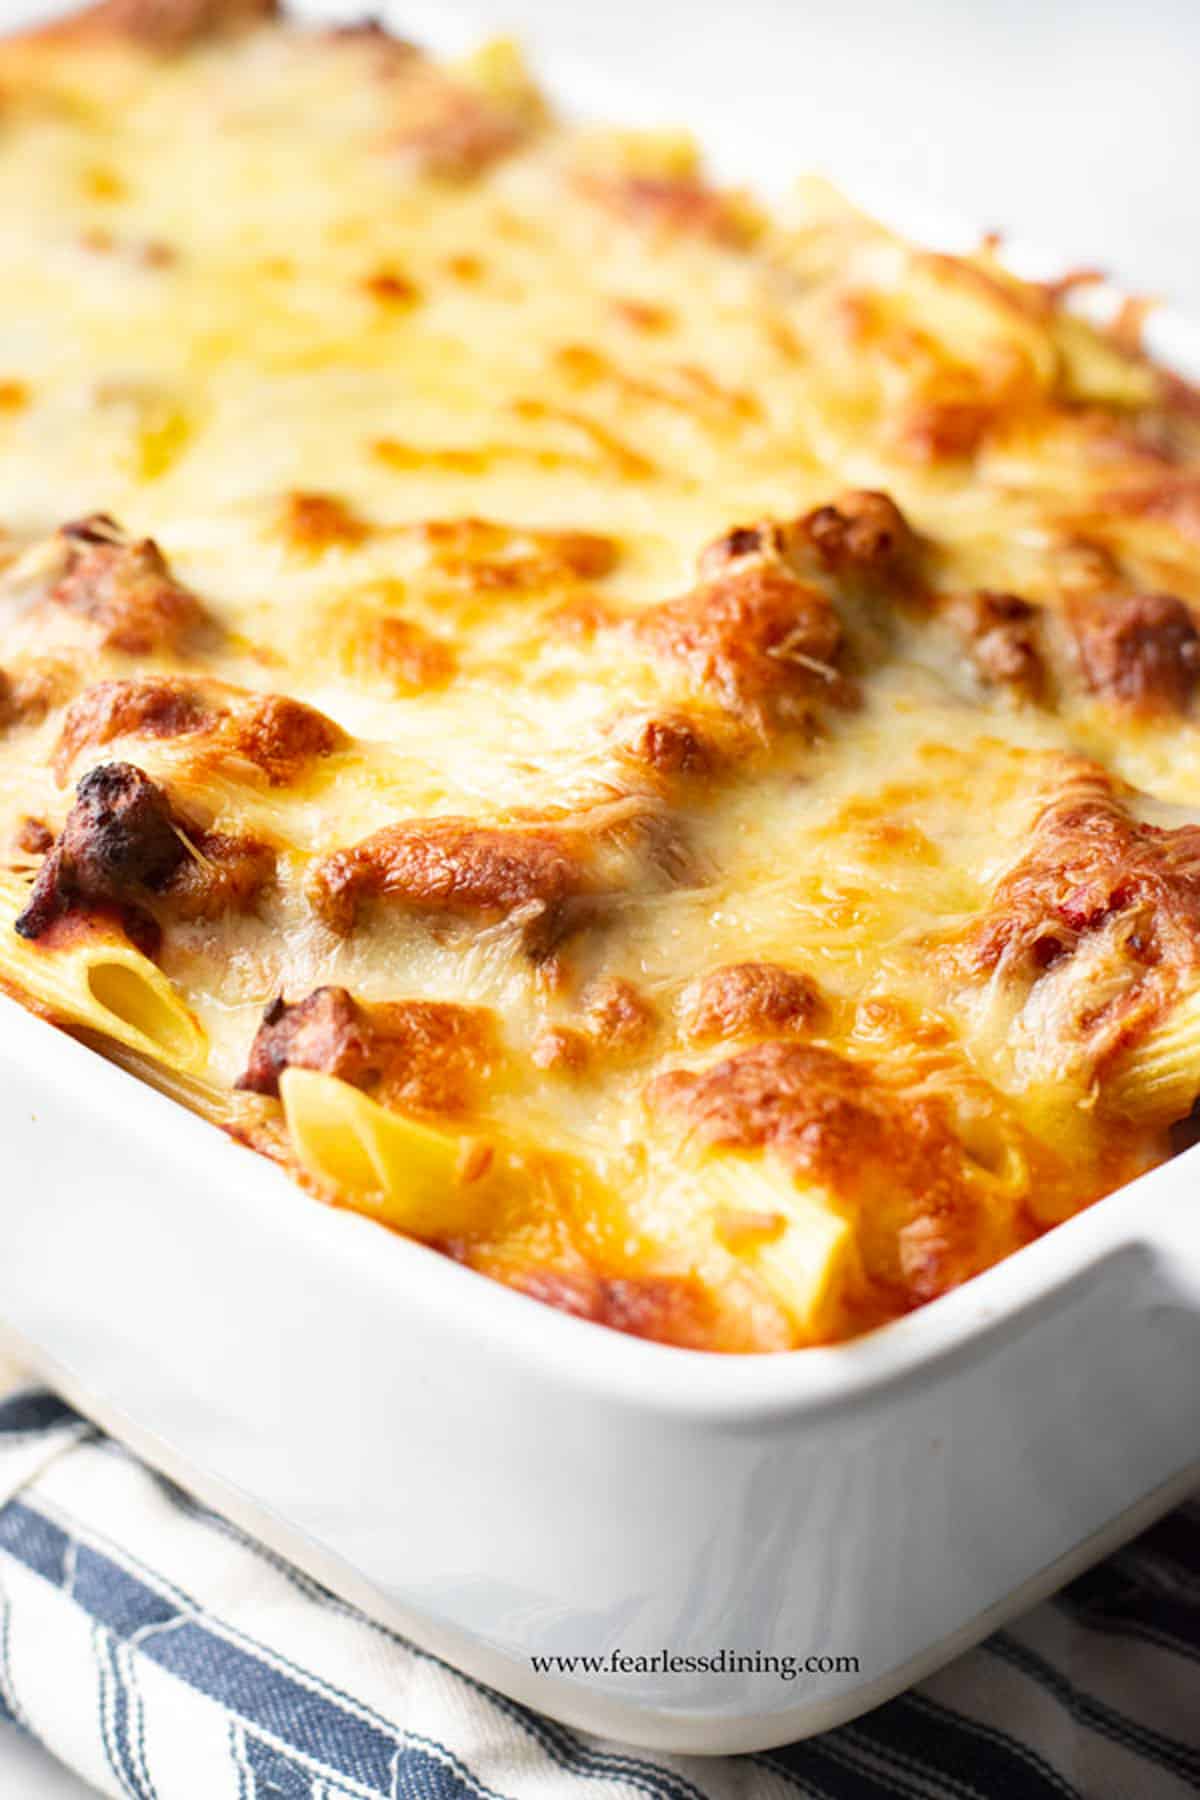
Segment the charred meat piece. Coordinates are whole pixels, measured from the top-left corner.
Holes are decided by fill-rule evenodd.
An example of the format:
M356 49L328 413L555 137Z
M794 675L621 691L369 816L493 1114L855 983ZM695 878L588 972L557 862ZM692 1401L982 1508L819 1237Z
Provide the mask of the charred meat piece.
M148 894L164 889L188 852L175 823L165 792L138 768L128 763L111 763L94 768L79 784L76 799L59 838L40 869L29 901L14 925L19 935L36 940L70 905L136 905Z

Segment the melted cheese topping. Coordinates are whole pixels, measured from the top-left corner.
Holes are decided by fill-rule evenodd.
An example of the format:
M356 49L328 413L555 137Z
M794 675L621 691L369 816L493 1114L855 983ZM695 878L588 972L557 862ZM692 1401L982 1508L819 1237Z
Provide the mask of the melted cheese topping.
M774 220L707 185L689 144L557 126L507 49L446 70L382 35L257 26L168 45L139 41L137 5L62 33L10 43L0 53L1 539L0 830L10 885L43 893L33 947L0 959L8 983L64 1023L87 1024L28 973L98 931L150 956L207 1037L207 1059L173 1087L332 1199L358 1206L545 1300L645 1335L718 1349L772 1349L842 1337L937 1295L1161 1157L1200 1085L1200 1039L1177 1030L1152 1095L1136 1059L1197 985L1190 811L1200 794L1192 689L1200 672L1200 468L1194 398L1117 335L1087 327L1055 292L1016 282L988 248L959 261L913 249L811 184ZM153 785L96 787L76 784L116 765Z

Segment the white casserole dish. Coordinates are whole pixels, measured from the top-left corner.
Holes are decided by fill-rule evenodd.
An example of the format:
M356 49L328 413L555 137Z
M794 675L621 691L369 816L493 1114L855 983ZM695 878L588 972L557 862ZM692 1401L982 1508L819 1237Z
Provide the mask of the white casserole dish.
M568 1722L644 1746L701 1753L759 1749L837 1725L908 1685L1148 1523L1200 1478L1200 1265L1199 1150L1175 1160L924 1311L845 1347L727 1360L632 1340L543 1308L361 1218L316 1205L277 1170L11 1003L0 1000L0 1319L13 1352L148 1459L349 1599L498 1688ZM532 1656L656 1655L730 1652L858 1658L858 1673L597 1673L578 1678L534 1674ZM596 88L567 79L566 92L588 102Z
M650 1747L703 1753L759 1749L837 1725L907 1685L1146 1525L1200 1478L1200 1210L1193 1204L1200 1150L1174 1160L923 1311L846 1346L732 1359L633 1340L540 1306L358 1216L314 1204L273 1167L13 1004L0 1002L0 1116L5 1144L0 1309L12 1350L143 1455L340 1593L497 1688L575 1725ZM534 1675L535 1654L710 1655L719 1650L859 1657L858 1674L597 1674L578 1679Z

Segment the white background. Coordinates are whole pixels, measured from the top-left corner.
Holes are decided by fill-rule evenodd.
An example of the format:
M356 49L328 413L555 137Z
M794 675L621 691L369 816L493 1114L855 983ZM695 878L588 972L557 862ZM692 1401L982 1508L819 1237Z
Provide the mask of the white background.
M1100 265L1134 291L1159 295L1200 318L1200 6L1179 0L912 0L899 6L883 0L688 0L609 0L585 7L573 0L475 0L461 11L491 31L515 31L533 52L586 64L611 85L622 106L663 122L694 122L736 162L749 130L768 143L781 170L822 169L866 202L1004 231L1061 256L1062 265ZM13 1732L0 1725L0 1800L72 1800L83 1793ZM0 0L0 22L7 24L49 9L35 0ZM425 7L398 2L395 17L418 19Z

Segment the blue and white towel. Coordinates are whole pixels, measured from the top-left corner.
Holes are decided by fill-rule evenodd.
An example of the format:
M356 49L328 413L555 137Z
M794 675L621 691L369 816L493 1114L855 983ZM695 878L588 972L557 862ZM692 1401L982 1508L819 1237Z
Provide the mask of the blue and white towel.
M139 1463L42 1389L0 1396L0 1716L11 1715L103 1794L147 1800L646 1800L1181 1800L1200 1792L1200 1503L1184 1507L1100 1567L915 1690L838 1731L772 1753L716 1759L652 1756L561 1727L488 1690L347 1607Z

